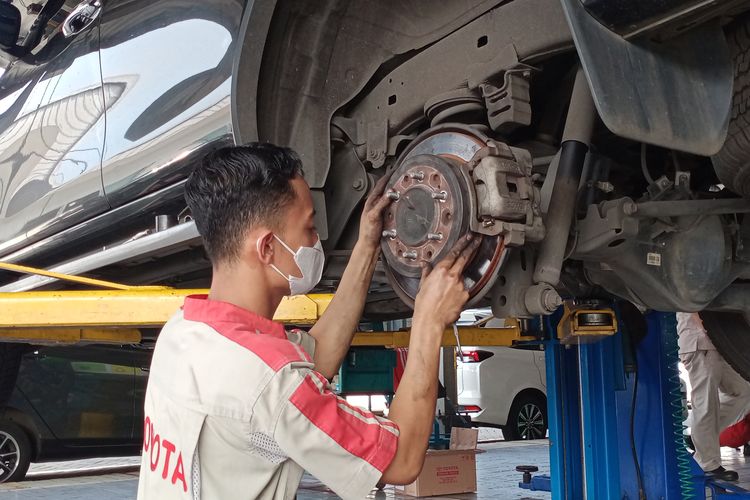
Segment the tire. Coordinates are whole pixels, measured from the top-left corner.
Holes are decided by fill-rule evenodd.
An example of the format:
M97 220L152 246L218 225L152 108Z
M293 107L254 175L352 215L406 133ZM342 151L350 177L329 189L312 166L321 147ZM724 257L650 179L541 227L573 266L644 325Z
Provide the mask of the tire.
M750 17L746 16L739 19L727 28L727 38L734 67L734 82L730 120L726 141L722 148L712 159L715 171L720 181L730 190L745 197L750 197Z
M705 311L700 314L709 337L718 351L731 367L745 379L750 381L750 320L744 313L736 313Z
M546 399L543 395L533 392L521 392L515 399L511 407L505 426L502 427L504 436L506 440L516 440L541 439L546 437L548 425Z
M25 348L25 344L0 343L0 406L4 406L10 397L15 387L18 373Z
M0 420L0 483L21 481L25 476L30 464L32 450L29 438L25 431L19 425L7 420Z

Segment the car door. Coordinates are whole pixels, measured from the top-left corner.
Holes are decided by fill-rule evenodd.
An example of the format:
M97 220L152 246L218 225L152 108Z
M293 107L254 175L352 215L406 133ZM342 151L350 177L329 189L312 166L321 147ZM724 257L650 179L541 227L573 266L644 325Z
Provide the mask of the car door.
M99 346L76 346L72 347L52 347L40 348L35 352L34 359L27 363L23 376L19 376L18 386L56 437L65 446L71 447L112 445L116 446L133 444L134 418L135 369L132 356L125 350L119 347Z
M108 209L101 182L101 160L104 142L104 110L106 103L114 101L119 94L117 86L102 87L98 50L99 46L98 15L100 8L98 0L50 0L32 3L16 0L10 7L19 10L21 22L17 44L2 47L5 70L0 79L0 256Z
M104 189L111 206L116 207L177 182L189 174L191 162L210 149L233 142L230 108L231 79L237 34L244 4L244 0L214 0L210 2L197 2L193 0L108 0L104 5L101 28L101 60L104 85L123 86L123 93L117 102L108 103L106 142L103 164Z

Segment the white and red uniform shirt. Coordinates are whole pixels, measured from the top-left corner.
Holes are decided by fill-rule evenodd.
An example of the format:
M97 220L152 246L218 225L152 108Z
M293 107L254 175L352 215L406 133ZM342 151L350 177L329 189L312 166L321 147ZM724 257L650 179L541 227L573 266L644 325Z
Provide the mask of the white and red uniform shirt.
M304 332L286 332L282 325L230 304L196 296L186 298L184 306L163 328L154 351L145 403L144 441L138 495L138 500L201 499L293 499L305 469L345 499L363 499L377 483L395 455L399 430L394 423L348 404L330 391L327 380L315 370L311 357L315 341Z

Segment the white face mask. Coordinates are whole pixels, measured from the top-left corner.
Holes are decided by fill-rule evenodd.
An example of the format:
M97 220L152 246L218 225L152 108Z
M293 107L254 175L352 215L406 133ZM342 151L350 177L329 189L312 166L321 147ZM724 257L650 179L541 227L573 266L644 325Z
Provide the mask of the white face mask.
M318 283L321 279L325 261L323 249L319 238L313 247L308 247L302 246L295 252L283 241L275 235L274 236L284 247L288 251L293 255L294 261L302 274L302 278L291 275L286 275L277 268L274 264L270 264L272 268L289 282L290 292L291 295L302 295L311 291Z

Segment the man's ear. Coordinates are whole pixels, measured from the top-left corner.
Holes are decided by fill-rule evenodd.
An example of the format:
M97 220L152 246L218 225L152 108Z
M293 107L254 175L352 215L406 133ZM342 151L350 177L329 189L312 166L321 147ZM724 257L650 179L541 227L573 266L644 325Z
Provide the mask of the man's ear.
M260 230L257 235L256 246L257 257L260 262L267 265L273 263L274 249L274 245L273 243L274 239L273 232L269 230Z

